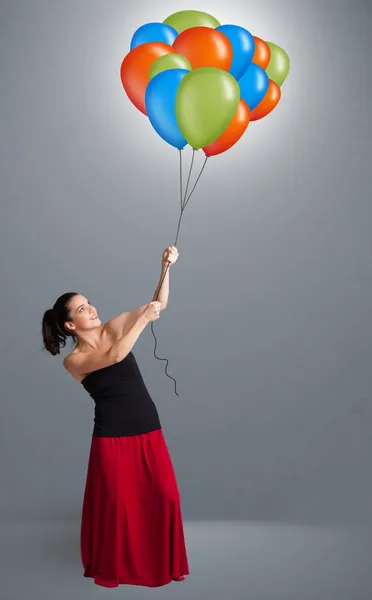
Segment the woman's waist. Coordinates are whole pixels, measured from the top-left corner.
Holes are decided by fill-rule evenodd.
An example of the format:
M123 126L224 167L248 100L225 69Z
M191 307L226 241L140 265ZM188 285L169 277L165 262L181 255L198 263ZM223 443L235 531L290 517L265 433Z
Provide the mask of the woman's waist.
M133 433L140 433L144 430L159 428L161 426L158 412L154 403L151 401L145 404L138 403L130 405L121 404L113 405L104 404L100 406L96 406L94 419L95 427L94 432L100 432L100 435L130 435Z
M101 398L94 400L95 404L94 410L96 415L118 415L122 414L124 415L132 413L142 412L147 408L155 406L151 397L147 394L143 395L129 396L118 396L105 398Z
M104 405L109 405L128 404L136 402L145 402L152 399L146 387L136 387L134 388L130 388L123 390L112 390L99 391L90 393L91 398L92 398L97 406Z

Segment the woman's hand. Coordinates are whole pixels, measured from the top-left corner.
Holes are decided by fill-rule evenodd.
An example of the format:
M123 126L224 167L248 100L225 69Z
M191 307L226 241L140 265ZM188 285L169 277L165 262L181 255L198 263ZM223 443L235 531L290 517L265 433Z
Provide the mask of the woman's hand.
M171 265L176 262L179 256L178 249L174 246L166 248L167 249L163 252L162 259L163 265L166 266L169 262Z

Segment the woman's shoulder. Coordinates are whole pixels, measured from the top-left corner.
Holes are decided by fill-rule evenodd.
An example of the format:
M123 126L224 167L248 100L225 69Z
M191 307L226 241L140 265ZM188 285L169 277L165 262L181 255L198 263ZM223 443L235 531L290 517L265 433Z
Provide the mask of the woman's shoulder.
M111 336L108 336L103 339L100 348L87 350L76 347L67 355L63 361L63 365L64 367L74 379L80 382L91 372L110 365L113 361L110 352L109 352L113 344L112 341Z
M63 364L67 363L67 364L74 360L77 355L81 354L81 350L79 348L75 347L64 359Z
M102 347L96 350L90 349L88 351L80 349L77 344L71 351L64 359L63 362L64 366L74 365L78 363L80 358L86 357L88 355L101 354L111 347L112 343L110 334L104 326L102 326L101 337Z
M79 382L80 382L82 378L76 371L76 369L78 365L78 358L80 354L81 356L81 351L76 349L74 349L65 357L63 361L63 365L67 372L75 379Z

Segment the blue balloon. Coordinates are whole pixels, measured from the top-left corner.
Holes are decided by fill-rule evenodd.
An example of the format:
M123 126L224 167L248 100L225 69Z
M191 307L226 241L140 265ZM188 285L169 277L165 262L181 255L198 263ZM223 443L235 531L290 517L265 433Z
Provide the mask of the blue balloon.
M239 26L226 24L215 28L224 34L229 40L233 49L233 59L230 71L230 73L238 80L245 72L251 63L254 55L255 47L254 39L251 33L245 29Z
M178 32L172 27L166 24L158 22L152 22L141 26L137 29L132 38L130 46L130 50L142 44L150 42L163 42L171 46L178 35Z
M268 89L269 81L268 75L266 73L260 66L254 63L251 63L246 72L238 82L240 86L241 93L241 97L248 105L251 111L262 101Z
M184 76L191 71L184 69L170 69L161 72L151 79L146 89L145 98L146 111L151 124L157 133L169 144L181 150L187 143L179 128L176 117L176 98L179 85Z

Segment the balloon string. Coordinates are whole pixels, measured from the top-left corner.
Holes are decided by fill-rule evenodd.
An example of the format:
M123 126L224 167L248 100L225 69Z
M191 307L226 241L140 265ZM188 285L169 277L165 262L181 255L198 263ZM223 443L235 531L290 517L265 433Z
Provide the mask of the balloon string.
M183 206L182 191L183 187L182 178L182 149L179 149L179 156L180 178L180 201L181 213L182 211Z
M177 246L178 237L180 229L183 213L188 202L191 196L194 191L203 171L207 161L208 157L207 155L204 163L197 179L192 190L187 198L187 200L185 201L189 183L194 160L195 153L195 149L193 149L193 154L189 174L187 185L184 197L182 202L182 151L183 150L179 149L180 155L180 186L181 208L180 215L178 223L174 246ZM154 330L154 323L152 320L151 325L151 330L155 340L154 355L158 360L166 361L165 369L165 373L168 377L174 381L175 385L175 394L179 396L177 389L177 382L173 377L169 375L167 371L169 360L165 358L158 357L156 354L157 343L157 339ZM168 261L167 267L163 275L155 300L155 302L158 298L162 285L171 263Z
M206 164L209 157L210 156L206 156L205 159L204 163L197 179L192 190L189 195L184 205L183 210L186 207L189 201L191 196L194 191L199 180L202 174Z
M183 199L183 203L184 203L187 193L189 185L190 179L194 161L195 154L195 150L193 147L193 150L191 164L188 177L187 184L184 197ZM182 213L184 208L184 204L182 204L181 207L181 213Z

